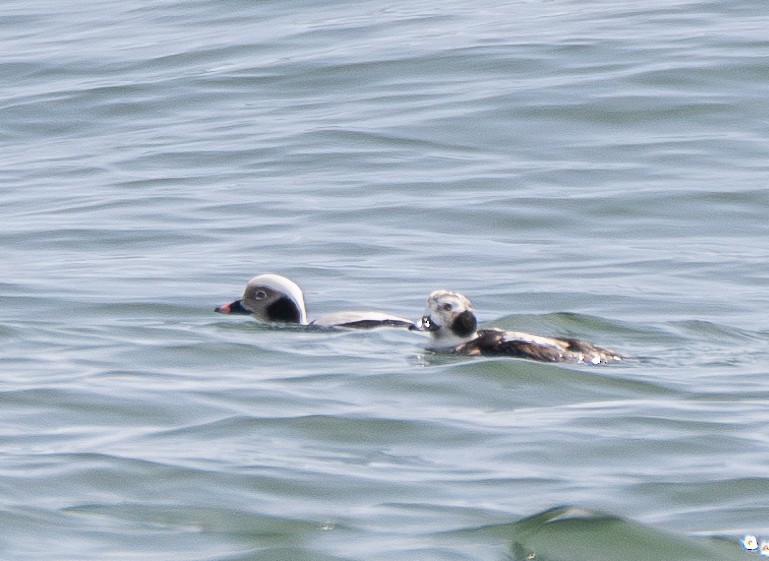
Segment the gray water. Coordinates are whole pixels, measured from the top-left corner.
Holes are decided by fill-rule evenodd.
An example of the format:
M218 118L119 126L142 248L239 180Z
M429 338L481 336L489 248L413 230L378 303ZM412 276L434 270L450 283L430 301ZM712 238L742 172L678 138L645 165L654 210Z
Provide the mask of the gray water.
M434 2L123 1L59 2L7 0L0 8L0 229L2 317L0 324L0 553L10 560L511 560L687 560L756 558L738 547L744 533L769 540L768 214L769 210L769 20L763 0ZM217 315L212 308L239 295L247 279L263 271L288 275L303 287L311 316L336 310L374 308L417 319L431 290L449 287L470 296L484 325L579 337L616 349L631 358L613 366L550 365L512 359L450 358L427 353L422 335L401 330L319 331L263 326L249 318Z

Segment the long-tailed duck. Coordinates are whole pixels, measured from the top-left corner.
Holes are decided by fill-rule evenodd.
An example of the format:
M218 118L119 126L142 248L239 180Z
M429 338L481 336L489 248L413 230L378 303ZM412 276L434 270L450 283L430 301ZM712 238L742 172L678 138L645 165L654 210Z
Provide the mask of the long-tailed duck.
M608 349L595 346L587 342L572 338L553 338L493 328L478 330L473 306L469 299L460 293L444 290L438 290L430 294L427 303L427 308L417 327L418 330L429 332L434 342L427 349L464 355L507 356L523 358L546 362L562 362L566 361L596 364L622 360L620 355Z
M407 319L380 312L345 312L323 315L312 321L308 321L303 294L298 285L286 277L269 273L256 276L249 280L240 299L216 307L215 311L220 313L252 315L263 322L274 322L325 327L370 328L385 326L414 328L413 322Z

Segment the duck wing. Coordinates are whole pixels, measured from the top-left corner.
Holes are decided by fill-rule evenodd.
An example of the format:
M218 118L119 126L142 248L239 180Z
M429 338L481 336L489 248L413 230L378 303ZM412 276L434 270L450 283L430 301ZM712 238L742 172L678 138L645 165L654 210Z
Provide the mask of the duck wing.
M414 322L407 319L385 313L373 311L348 311L322 315L312 322L312 325L323 327L339 327L363 329L369 329L379 327L395 327L410 328L415 327Z
M499 329L486 329L478 331L476 338L457 347L456 352L461 354L495 356L508 356L546 362L583 362L596 364L621 359L619 355L610 350L595 346L587 342L571 338L554 338L539 336L521 332L506 331Z

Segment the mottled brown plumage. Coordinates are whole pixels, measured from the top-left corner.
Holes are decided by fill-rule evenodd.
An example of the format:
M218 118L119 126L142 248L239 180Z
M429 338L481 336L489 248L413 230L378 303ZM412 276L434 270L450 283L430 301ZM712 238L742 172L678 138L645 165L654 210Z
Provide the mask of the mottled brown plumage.
M574 361L579 362L602 363L619 359L617 354L607 349L595 346L587 342L571 338L548 338L553 344L545 344L521 338L516 338L515 334L499 329L484 329L477 331L475 338L452 349L451 353L466 355L501 356L508 356L546 362L553 362Z
M476 321L471 302L464 295L454 292L440 290L432 293L428 299L428 306L419 326L421 330L430 332L433 342L430 346L431 350L463 355L507 356L547 362L581 362L595 364L621 360L621 356L612 351L575 338L544 337L521 332L507 331L495 328L476 330Z

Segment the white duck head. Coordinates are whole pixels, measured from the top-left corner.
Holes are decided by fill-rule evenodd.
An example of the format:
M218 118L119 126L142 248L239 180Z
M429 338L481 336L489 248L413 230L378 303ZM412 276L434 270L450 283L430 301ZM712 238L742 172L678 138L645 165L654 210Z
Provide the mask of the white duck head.
M426 310L418 325L419 330L429 332L437 344L442 347L456 345L474 339L477 335L477 322L471 301L461 293L445 290L436 290L428 297Z
M297 323L303 325L307 324L307 317L303 294L299 286L288 278L276 274L268 273L256 276L249 280L245 288L241 299L216 307L214 311L227 314L241 314L252 315L265 322L274 322Z

